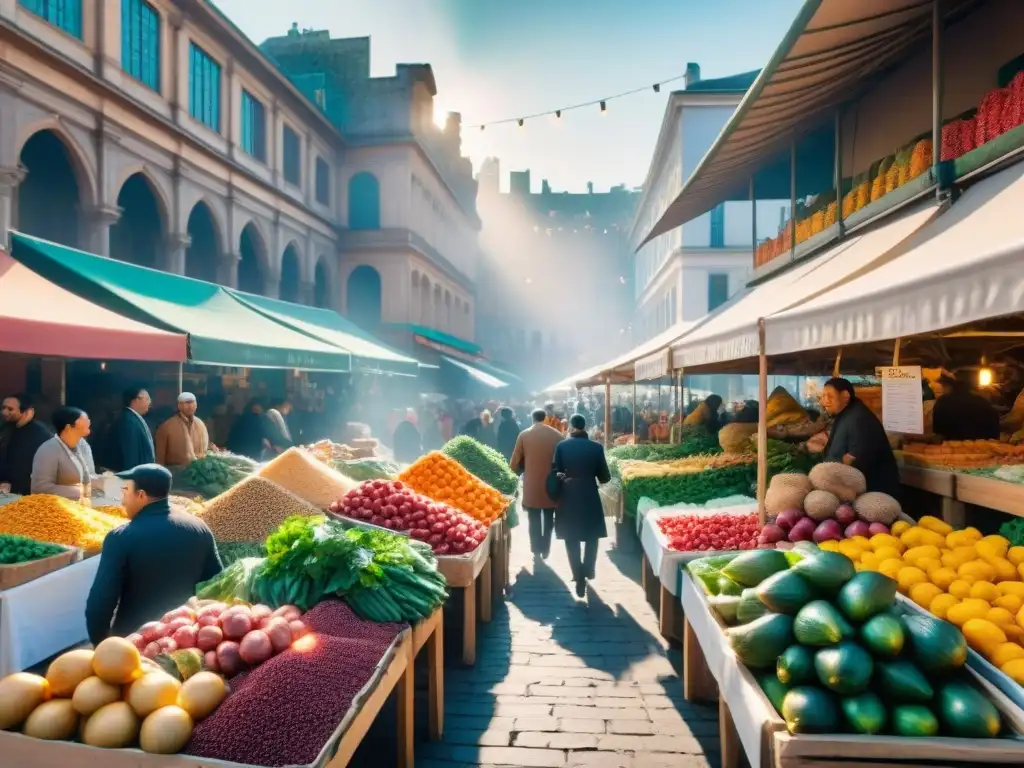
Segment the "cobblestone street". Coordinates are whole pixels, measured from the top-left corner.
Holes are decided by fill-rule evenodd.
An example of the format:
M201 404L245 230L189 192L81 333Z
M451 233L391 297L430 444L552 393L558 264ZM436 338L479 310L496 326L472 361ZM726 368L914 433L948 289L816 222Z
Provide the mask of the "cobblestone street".
M639 581L640 563L639 544L632 538L620 549L613 536L603 541L595 580L585 601L575 597L564 547L556 540L549 560L533 563L524 517L523 524L515 530L512 557L513 595L503 606L497 606L492 624L481 626L476 667L466 668L450 662L446 677L446 733L444 743L418 743L416 764L422 768L460 768L464 766L516 766L546 768L643 768L717 766L718 714L713 708L688 705L682 698L678 651L669 649L658 633L656 615L646 601Z

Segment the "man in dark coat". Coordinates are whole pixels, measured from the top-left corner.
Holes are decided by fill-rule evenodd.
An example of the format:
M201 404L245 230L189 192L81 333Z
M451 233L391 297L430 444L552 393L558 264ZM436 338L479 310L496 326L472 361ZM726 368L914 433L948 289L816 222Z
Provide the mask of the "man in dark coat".
M972 390L970 380L962 374L956 377L943 376L940 381L944 393L936 401L932 411L933 431L947 440L976 440L983 439L998 440L1000 436L1000 421L998 413L989 401Z
M857 398L852 384L846 378L831 378L825 383L821 400L822 405L833 418L828 440L824 452L825 461L841 463L857 468L864 474L868 491L883 492L898 500L900 496L901 482L897 463L883 425L869 408Z
M499 417L496 434L496 448L505 458L506 462L511 462L516 443L521 430L513 409L506 406L499 409L498 413Z
M146 389L140 386L133 386L124 391L123 396L124 407L112 426L109 447L109 468L116 471L124 471L143 464L155 463L155 446L151 430L145 419L152 403L150 395Z
M594 579L599 539L607 536L603 507L597 485L607 483L611 478L603 447L587 437L585 417L577 414L571 417L569 438L559 443L555 450L552 467L561 481L555 519L555 534L565 543L578 598L585 597L587 579ZM581 544L584 550L581 559Z
M38 448L53 436L52 432L35 417L35 409L31 397L25 393L4 397L2 404L3 427L0 436L0 483L7 483L14 494L27 495L31 493L31 477L33 461Z
M195 592L196 584L212 578L220 572L222 567L212 532L201 520L186 511L170 509L168 498L171 487L171 474L166 468L155 464L146 464L118 474L126 482L122 490L122 505L131 522L110 532L105 538L97 571L87 601L85 613L89 639L95 645L110 636L127 636L148 621L159 619L163 614L185 603Z

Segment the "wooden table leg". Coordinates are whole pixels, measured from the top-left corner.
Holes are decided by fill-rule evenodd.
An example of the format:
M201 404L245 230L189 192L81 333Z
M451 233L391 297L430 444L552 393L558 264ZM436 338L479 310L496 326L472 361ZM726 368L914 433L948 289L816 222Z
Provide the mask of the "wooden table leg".
M411 642L407 644L408 662L405 669L396 685L395 690L397 709L397 730L398 764L399 768L414 768L414 690L415 684L414 663L414 650Z
M718 695L717 684L707 664L706 658L697 638L689 622L684 615L683 624L683 694L686 701L691 702L714 701Z
M501 603L504 599L506 582L504 575L507 569L507 551L506 547L507 539L505 534L507 527L507 520L502 520L499 524L499 528L494 538L494 543L492 547L492 553L494 573L492 575L493 602Z
M735 725L728 707L723 697L719 697L720 759L722 768L736 768L740 765L743 752Z
M679 605L676 598L663 585L660 587L659 602L659 626L662 637L669 640L678 640L680 639L677 629L679 618Z
M479 617L482 622L489 623L492 618L492 571L494 564L494 560L489 558L485 564L479 576L480 584L478 588L478 592L480 604L479 609Z
M648 593L648 572L649 568L646 554L641 553L641 586L644 593L646 596Z
M966 525L966 507L964 503L944 496L941 500L941 519L956 529L963 529Z
M443 611L441 611L437 626L426 643L426 648L428 659L428 703L429 737L431 741L439 741L443 739L444 728L444 632Z
M462 658L464 664L471 666L475 664L476 658L476 581L474 580L463 589L463 651Z

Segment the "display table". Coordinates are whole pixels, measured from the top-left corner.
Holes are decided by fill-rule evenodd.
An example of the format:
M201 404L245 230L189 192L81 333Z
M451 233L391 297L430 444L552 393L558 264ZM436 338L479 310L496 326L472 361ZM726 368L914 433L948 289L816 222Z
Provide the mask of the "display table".
M467 665L475 665L476 655L476 628L479 602L479 616L481 621L490 622L492 614L492 561L490 555L495 528L492 524L487 537L470 555L456 556L440 556L436 558L439 571L445 576L450 589L463 589L463 662Z
M27 669L70 647L88 641L84 608L99 564L100 557L92 557L0 593L0 676Z
M971 504L996 510L1015 516L1024 516L1024 485L994 478L968 474L956 473L956 498L964 504Z
M950 471L927 468L904 464L900 466L901 482L905 485L940 497L940 517L955 528L962 528L965 524L965 511L963 501L958 499L958 475Z
M426 645L427 651L428 679L428 712L429 736L432 741L443 740L444 722L444 657L443 634L443 606L436 609L432 615L412 626L413 645L412 654L414 660Z
M770 703L752 674L736 657L723 636L723 627L710 608L702 588L684 571L680 583L681 600L685 616L684 641L684 695L689 701L718 699L722 768L734 768L741 764L744 751L750 766L757 768L840 768L854 765L878 768L909 768L923 763L962 768L981 764L1024 765L1024 741L1020 737L1024 713L999 691L971 670L973 679L991 699L1016 739L908 738L882 735L860 736L842 734L790 735L783 720Z

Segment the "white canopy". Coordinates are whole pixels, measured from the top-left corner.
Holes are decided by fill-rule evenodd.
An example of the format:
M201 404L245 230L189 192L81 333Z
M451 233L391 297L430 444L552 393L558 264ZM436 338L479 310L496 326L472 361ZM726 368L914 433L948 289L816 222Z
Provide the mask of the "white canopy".
M677 367L701 366L757 357L759 353L758 320L803 304L837 286L857 278L872 269L894 249L930 220L938 209L937 203L929 202L872 229L845 239L823 254L755 287L722 309L701 326L679 340L673 347L673 364Z
M808 349L880 341L935 331L1024 311L1024 180L1024 164L1018 164L970 187L954 205L911 237L897 257L854 280L841 284L812 300L766 319L766 350L769 355Z

